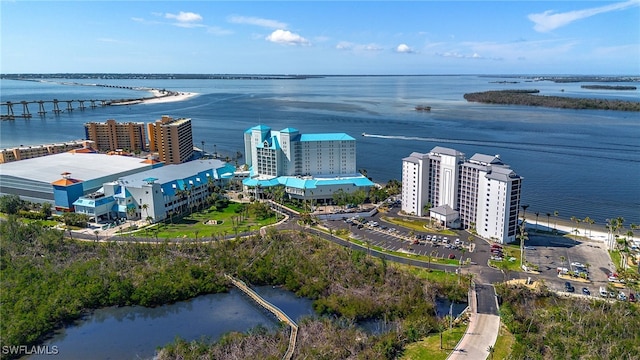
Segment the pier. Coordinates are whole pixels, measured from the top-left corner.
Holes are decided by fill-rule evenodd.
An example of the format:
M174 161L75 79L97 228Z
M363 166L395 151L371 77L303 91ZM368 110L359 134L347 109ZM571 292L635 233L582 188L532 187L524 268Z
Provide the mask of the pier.
M83 111L88 108L94 109L98 107L103 107L111 105L120 105L132 102L138 103L148 99L153 99L153 96L148 98L112 100L97 100L93 99L87 100L61 100L55 99L46 101L40 100L36 101L4 102L0 103L0 106L4 108L0 117L1 120L14 120L18 118L28 119L34 117L29 108L29 104L37 104L38 108L37 114L45 117L48 110L57 115L65 111L70 113L76 109ZM14 113L14 106L22 106L22 113ZM61 104L67 103L61 107Z
M291 330L288 348L282 359L284 360L288 360L292 359L297 337L298 325L281 310L274 305L264 299L242 281L227 274L225 275L233 284L235 286L246 294L264 308L276 316L277 319L288 324L291 328Z

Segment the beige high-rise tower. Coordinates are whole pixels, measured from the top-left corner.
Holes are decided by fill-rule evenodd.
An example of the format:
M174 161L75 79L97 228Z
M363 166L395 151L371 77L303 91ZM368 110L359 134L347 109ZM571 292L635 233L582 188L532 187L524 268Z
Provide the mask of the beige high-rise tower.
M150 151L159 153L159 160L167 164L179 164L187 161L193 156L193 142L191 120L186 118L174 119L171 117L164 115L154 123L148 123L149 147Z
M135 122L119 123L112 119L108 119L105 123L89 122L84 124L86 138L95 142L96 149L103 151L107 151L121 149L127 149L131 151L139 150L144 151L146 150L144 123L140 122L134 123Z

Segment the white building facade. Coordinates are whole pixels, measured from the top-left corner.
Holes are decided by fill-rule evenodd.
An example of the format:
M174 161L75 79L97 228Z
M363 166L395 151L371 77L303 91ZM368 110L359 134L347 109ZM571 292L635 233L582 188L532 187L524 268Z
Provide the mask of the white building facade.
M275 131L264 125L258 125L246 131L244 137L247 165L254 168L254 176L267 178L281 176L348 176L356 174L356 143L354 138L344 133L304 134L300 134L297 129L291 128Z
M356 171L356 142L354 138L344 133L301 134L296 128L286 128L276 132L266 125L257 125L245 131L244 135L245 153L250 172L250 178L244 180L243 184L248 187L266 187L284 185L286 193L293 198L330 200L333 192L341 190L350 193L360 189L365 191L375 184Z
M452 216L447 216L446 226L454 224L463 228L474 228L481 237L504 243L515 241L519 209L522 178L501 161L498 155L492 156L477 153L467 161L464 154L453 149L435 147L429 154L413 153L403 160L402 193L402 211L422 217L426 215L439 218L438 209L450 208L457 212L456 220L452 222ZM438 214L426 214L424 208L428 203Z

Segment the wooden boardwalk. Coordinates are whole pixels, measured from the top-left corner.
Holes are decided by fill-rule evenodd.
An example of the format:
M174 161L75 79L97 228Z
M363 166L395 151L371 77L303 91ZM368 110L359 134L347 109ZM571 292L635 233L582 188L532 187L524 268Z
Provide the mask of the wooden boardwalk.
M229 275L225 273L225 275L233 284L235 286L249 296L261 306L275 315L277 319L288 324L291 328L288 350L284 353L283 360L288 360L292 359L296 344L298 325L285 313L277 307L264 299L252 289L245 284L244 282Z

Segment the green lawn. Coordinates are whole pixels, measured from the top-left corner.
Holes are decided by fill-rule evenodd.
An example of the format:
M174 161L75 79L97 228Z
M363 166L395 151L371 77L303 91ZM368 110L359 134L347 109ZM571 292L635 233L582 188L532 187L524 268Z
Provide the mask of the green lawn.
M442 360L446 359L465 333L467 325L459 325L445 331L442 337L442 350L440 344L440 333L433 334L417 342L408 345L405 349L402 359L409 360Z
M240 220L240 214L236 211L243 205L238 203L230 203L228 207L219 211L204 210L200 212L195 212L180 219L174 218L173 223L169 220L163 223L155 224L150 226L135 233L136 236L155 237L157 232L157 238L187 238L191 239L207 237L221 237L249 231L255 231L263 226L275 223L276 219L275 215L263 220L258 220L250 216L246 219ZM208 224L208 220L216 220L218 224Z
M494 351L493 356L490 356L489 359L507 359L511 353L511 349L516 340L514 336L509 331L505 325L501 323L498 337L496 343L494 347Z
M450 235L454 236L457 235L454 231L446 229L439 230L429 227L429 223L427 220L423 220L404 218L388 217L384 216L381 219L389 223L406 228L412 230L424 232L425 231L430 231L435 232L439 234L446 235Z

